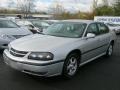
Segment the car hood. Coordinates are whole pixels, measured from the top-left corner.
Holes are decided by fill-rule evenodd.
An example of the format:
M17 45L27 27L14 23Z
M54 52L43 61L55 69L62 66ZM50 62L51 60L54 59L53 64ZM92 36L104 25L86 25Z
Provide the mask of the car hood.
M13 35L24 35L33 34L28 30L27 30L20 28L0 28L0 34Z
M49 51L62 46L63 45L67 44L68 46L69 44L70 43L76 40L76 38L72 38L58 37L46 35L42 35L36 34L34 35L32 35L21 38L10 43L10 46L15 49L17 50L24 51L42 51L40 52L45 51Z

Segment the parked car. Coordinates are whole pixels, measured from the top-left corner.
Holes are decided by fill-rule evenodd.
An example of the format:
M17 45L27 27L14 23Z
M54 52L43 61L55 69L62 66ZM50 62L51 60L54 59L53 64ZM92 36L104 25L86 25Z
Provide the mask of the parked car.
M39 28L40 33L41 32L46 29L51 25L45 21L36 19L31 19L29 20L35 27Z
M46 22L41 20L33 19L29 19L27 20L17 20L16 22L19 26L23 27L27 27L29 30L35 34L35 33L39 33L46 29L51 25Z
M52 25L46 30L42 34L38 34L25 37L22 38L14 41L9 44L9 49L4 50L4 62L11 67L18 70L29 74L41 76L50 77L50 76L63 75L66 77L70 78L74 76L78 70L78 67L98 58L104 55L109 56L111 56L113 52L113 47L115 43L116 39L116 36L114 32L109 30L109 29L105 24L92 21L82 20L78 21L74 21L68 20L67 21L63 21Z
M21 29L18 25L11 21L6 19L1 18L0 21L0 49L4 49L7 48L8 44L12 41L21 37L32 34L32 33L28 30Z
M29 30L34 34L39 33L40 29L39 31L39 28L35 27L30 21L26 20L23 20L19 19L21 20L16 20L17 25L18 25L23 28L27 28Z
M107 23L106 23L110 29L111 30L115 31L116 34L120 34L120 25L119 24Z

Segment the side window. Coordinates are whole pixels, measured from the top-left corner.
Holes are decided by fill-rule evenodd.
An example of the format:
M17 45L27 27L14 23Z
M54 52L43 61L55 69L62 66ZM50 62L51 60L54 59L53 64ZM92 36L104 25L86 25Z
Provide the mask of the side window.
M90 24L88 27L86 35L88 33L94 33L95 35L99 35L99 31L97 25L98 24L92 23L94 24Z
M109 32L109 28L105 25L102 23L98 23L98 26L100 34L104 34Z

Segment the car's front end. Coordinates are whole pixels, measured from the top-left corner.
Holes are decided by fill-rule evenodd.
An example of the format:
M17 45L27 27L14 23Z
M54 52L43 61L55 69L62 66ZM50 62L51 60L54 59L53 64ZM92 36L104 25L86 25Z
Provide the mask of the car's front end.
M49 77L50 76L60 75L62 72L64 62L65 58L64 53L60 51L63 48L55 49L55 48L59 47L71 41L71 39L66 39L58 37L50 36L46 35L42 35L36 34L35 35L31 35L26 37L21 38L12 42L9 44L9 48L5 50L3 55L5 63L11 67L20 71L23 72L34 75L41 76ZM60 41L59 43L53 44L56 42L57 42ZM54 43L53 42L54 40Z
M51 36L41 35L34 35L30 36L24 37L20 39L14 41L9 44L9 48L7 50L6 48L3 54L4 60L4 61L6 64L14 69L19 70L19 71L33 75L49 77L59 75L63 74L62 73L64 62L69 51L71 51L69 47L68 48L68 43L69 45L71 41L72 42L71 46L73 46L73 42L77 39L71 39L73 38L67 39L69 38L63 38ZM55 44L53 43L58 42ZM40 38L35 38L38 37ZM64 53L63 51L64 49Z
M34 75L41 76L49 77L50 76L60 75L62 71L63 64L63 60L55 60L51 59L54 57L49 55L53 55L49 53L46 53L47 56L43 55L44 54L43 52L42 56L40 52L39 56L34 56L37 55L35 54L30 52L18 51L11 48L11 49L8 50L7 48L4 52L4 56L3 54L5 62L5 63L11 67L22 72ZM45 58L40 60L41 57L43 57ZM38 52L37 54L38 55Z
M69 38L54 37L56 36L41 35L37 34L36 35L32 35L25 37L19 39L14 41L9 44L9 48L5 50L3 55L5 63L11 67L20 71L23 72L34 75L41 76L49 77L51 76L60 75L62 72L64 61L66 57L65 56L66 54L61 51L63 51L61 47L66 48L65 44L70 43L72 41L74 41L75 40L71 38L67 39ZM57 42L59 43L56 43ZM64 47L63 46L64 44Z

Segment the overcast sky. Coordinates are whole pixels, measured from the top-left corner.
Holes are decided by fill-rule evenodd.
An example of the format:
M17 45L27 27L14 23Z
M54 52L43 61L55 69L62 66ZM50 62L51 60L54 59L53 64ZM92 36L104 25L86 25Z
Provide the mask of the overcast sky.
M84 11L90 11L91 9L93 0L58 0L60 3L61 1L61 3L64 7L66 10L71 11L75 11L79 10ZM35 9L41 11L47 11L50 6L55 5L52 3L56 0L34 0L35 5ZM16 0L0 0L0 7L9 8L15 8L17 4L16 5ZM99 3L103 2L101 1L103 0L99 0ZM109 0L107 1L111 1L113 0Z

